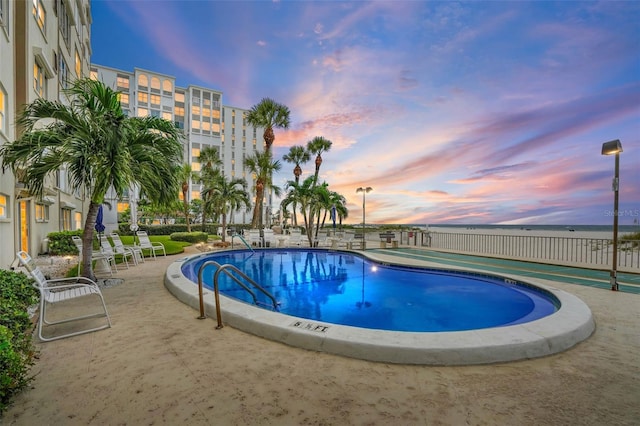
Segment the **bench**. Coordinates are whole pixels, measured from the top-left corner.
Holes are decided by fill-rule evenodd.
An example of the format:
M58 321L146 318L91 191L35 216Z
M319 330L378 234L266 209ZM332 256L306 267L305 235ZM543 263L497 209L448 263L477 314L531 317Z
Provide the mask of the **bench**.
M397 241L394 233L392 232L386 232L384 233L379 233L380 243L380 247L385 249L387 244L392 244L393 249L398 247L398 241Z

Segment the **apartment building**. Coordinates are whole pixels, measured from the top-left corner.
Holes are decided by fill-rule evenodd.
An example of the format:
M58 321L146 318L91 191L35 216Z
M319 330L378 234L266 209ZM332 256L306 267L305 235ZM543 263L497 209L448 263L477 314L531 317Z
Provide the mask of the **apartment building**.
M0 145L17 139L20 135L14 124L16 115L23 107L38 98L66 101L62 91L72 79L89 76L91 48L91 0L0 0ZM0 268L7 268L13 263L16 251L23 250L35 255L46 250L46 238L49 232L79 229L84 225L88 203L83 194L71 191L67 182L65 170L60 170L46 183L44 196L37 198L30 194L9 169L1 169L0 177Z
M249 194L253 194L255 178L244 169L244 159L255 152L264 152L263 128L255 128L247 123L246 114L249 110L223 105L223 92L195 85L180 87L176 85L175 77L154 71L136 68L131 72L92 63L90 70L90 76L121 92L121 104L127 115L142 117L150 115L163 118L173 122L183 133L184 161L191 165L193 171L200 171L201 167L199 160L200 152L204 147L214 147L218 150L222 164L221 169L226 178L243 178L247 181ZM113 206L111 210L105 209L105 225L108 230L117 228L117 213L126 210L129 206L128 199L117 200L113 193L106 201ZM233 212L228 218L229 223L246 224L251 222L252 214L243 210ZM201 183L191 181L188 201L201 198Z

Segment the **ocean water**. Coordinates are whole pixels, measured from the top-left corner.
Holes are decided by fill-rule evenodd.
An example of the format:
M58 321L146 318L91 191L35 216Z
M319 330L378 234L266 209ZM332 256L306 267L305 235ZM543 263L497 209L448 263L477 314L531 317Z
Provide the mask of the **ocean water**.
M487 230L496 229L511 230L564 231L573 230L579 232L613 232L613 225L503 225L497 224L493 225L489 224L447 224L441 223L437 224L427 225L430 227L436 228L440 227L445 228L472 229ZM619 225L618 229L619 233L625 233L640 232L640 225ZM423 229L426 224L405 225L408 226L415 226Z

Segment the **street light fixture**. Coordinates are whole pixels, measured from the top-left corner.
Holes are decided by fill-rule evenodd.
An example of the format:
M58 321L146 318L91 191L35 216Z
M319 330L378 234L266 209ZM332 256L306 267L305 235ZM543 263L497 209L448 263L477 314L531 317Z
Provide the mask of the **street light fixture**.
M366 247L365 238L365 215L366 199L365 195L371 191L372 191L372 187L360 187L356 189L356 193L358 193L362 192L363 196L363 223L362 227L363 231L362 236L362 249L363 251Z
M615 155L615 170L612 185L612 189L614 192L614 209L613 214L614 218L613 227L613 263L610 275L611 291L619 291L617 279L617 258L618 226L619 185L619 155L623 150L620 140L616 139L605 143L602 146L602 155Z

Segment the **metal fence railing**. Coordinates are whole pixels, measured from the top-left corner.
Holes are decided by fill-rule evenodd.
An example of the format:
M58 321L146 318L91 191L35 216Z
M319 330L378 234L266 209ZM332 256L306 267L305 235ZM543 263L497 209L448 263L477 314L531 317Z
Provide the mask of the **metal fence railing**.
M400 232L400 244L426 247L454 252L512 259L534 261L544 263L596 267L610 267L613 260L613 245L611 239L593 238L581 238L554 236L514 235L504 235L415 231L411 232L404 231ZM635 240L618 239L618 268L635 272L640 272L640 242Z

